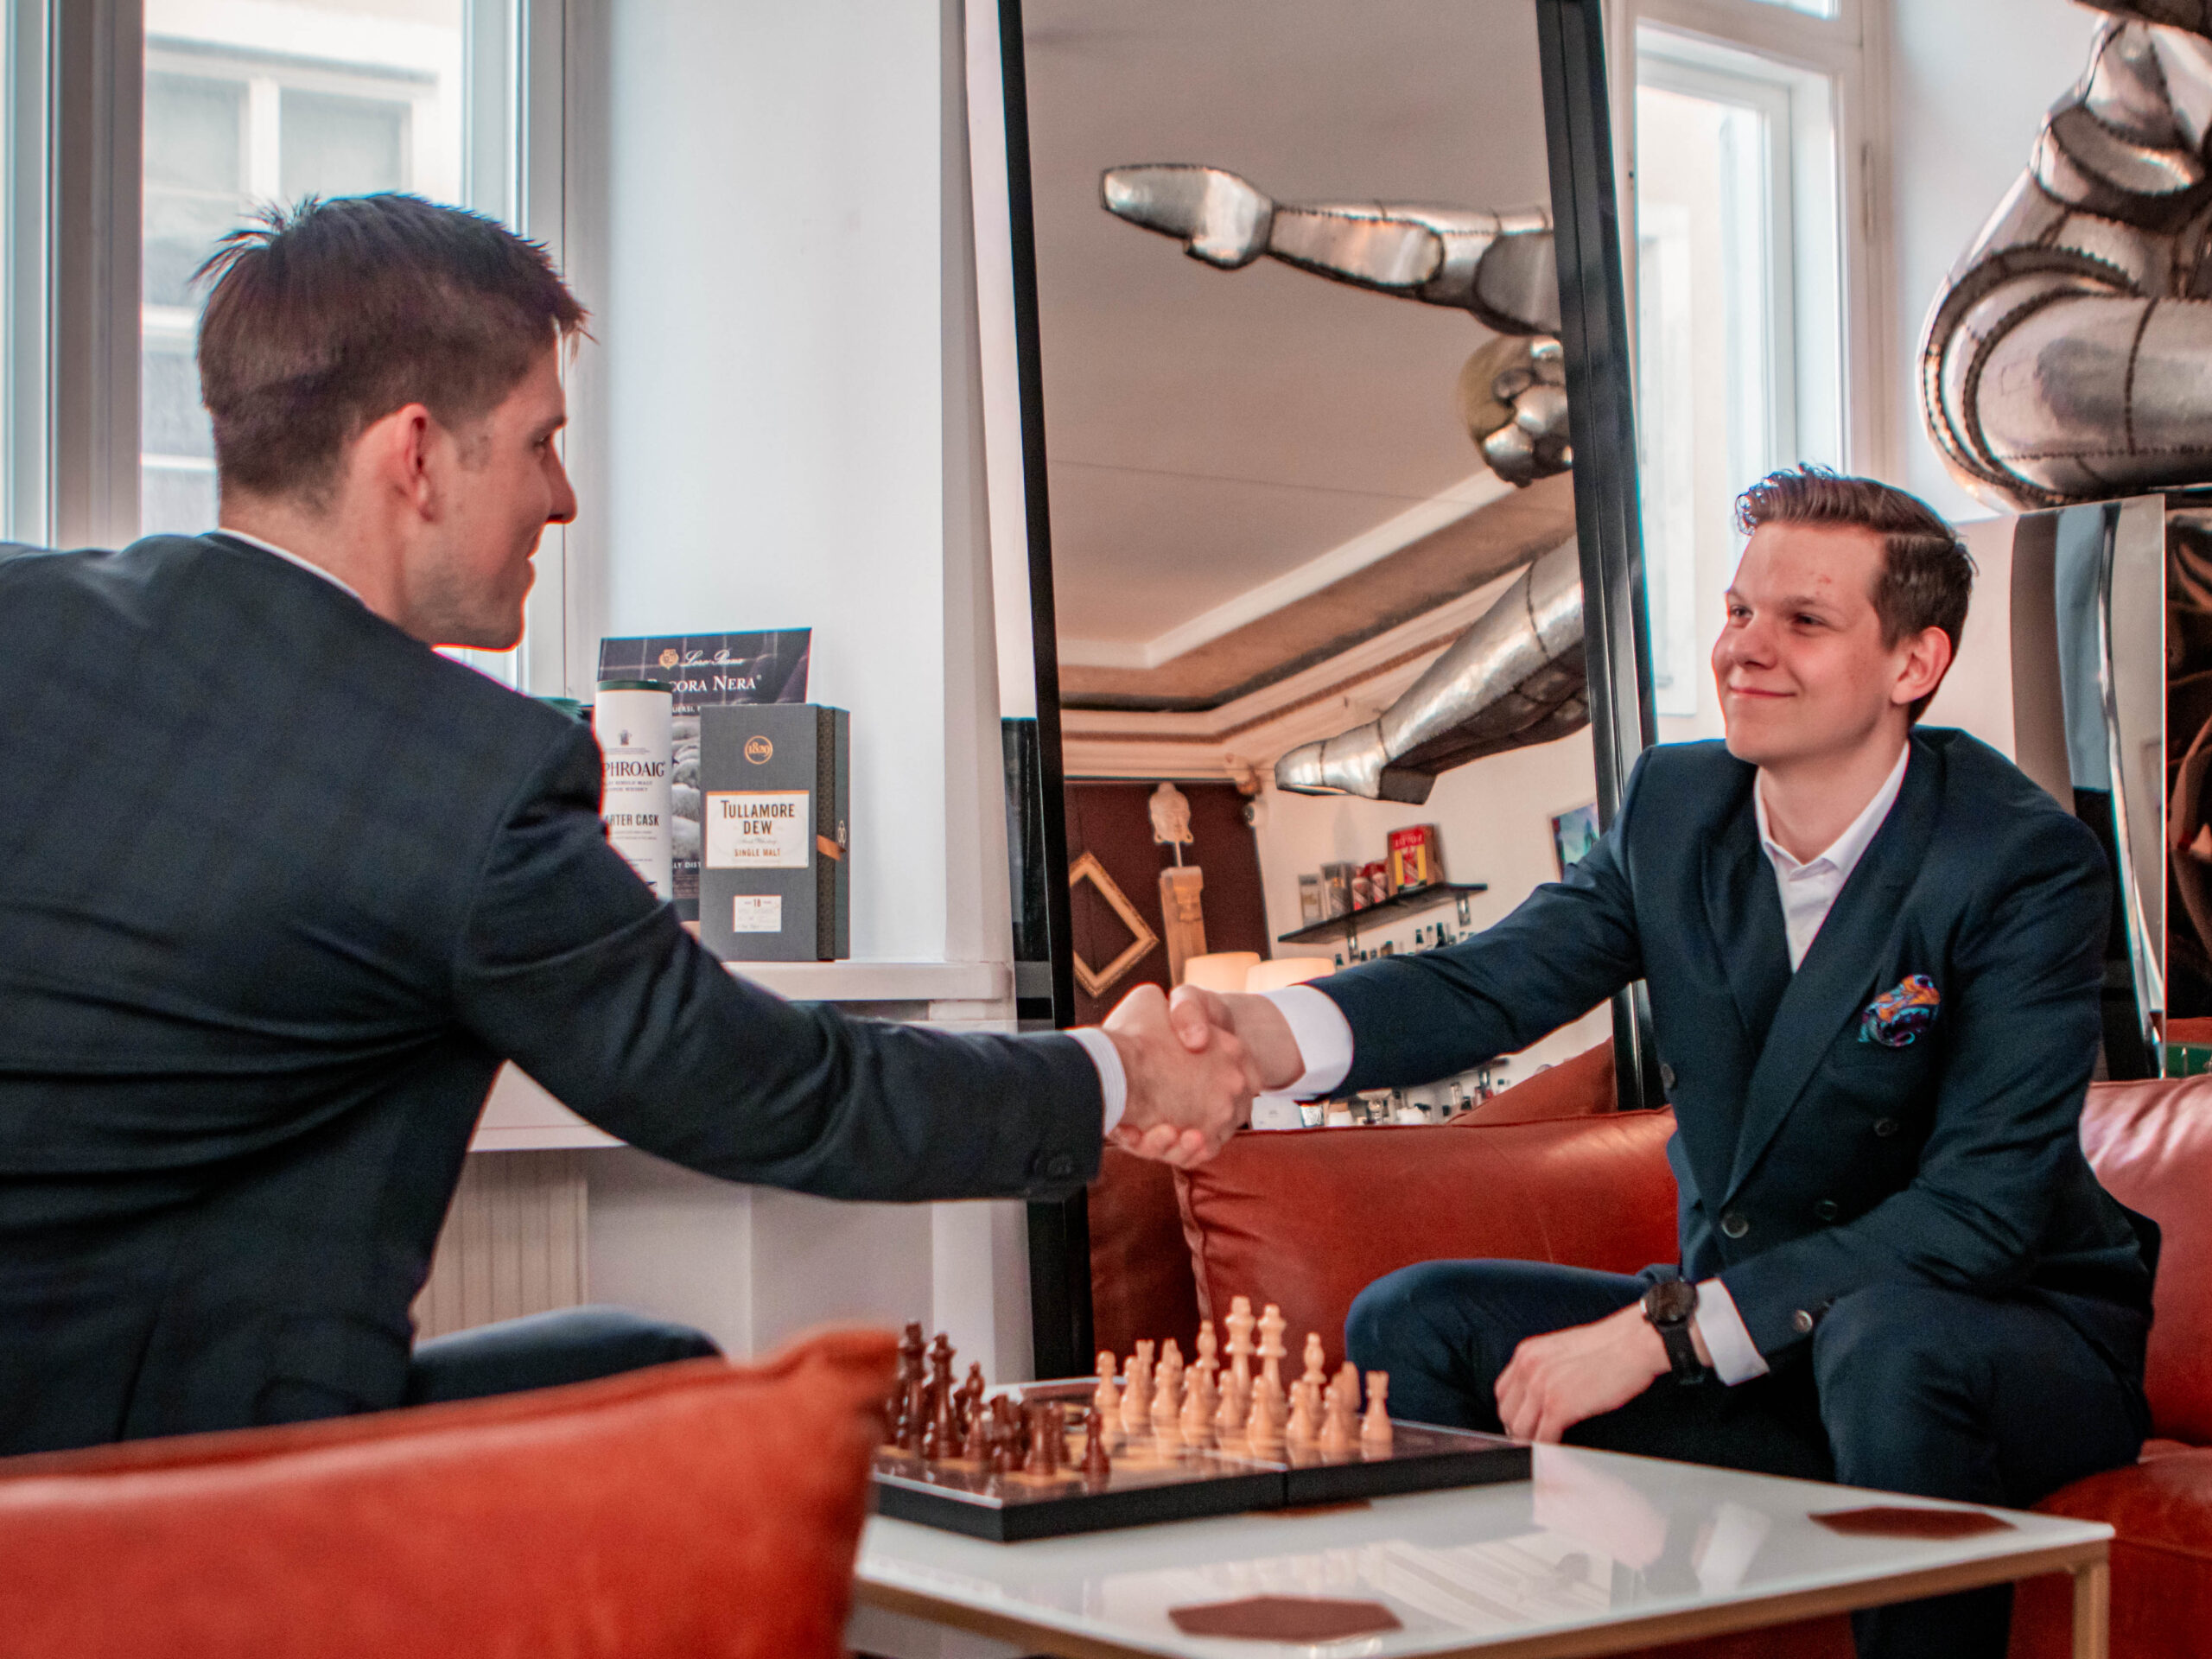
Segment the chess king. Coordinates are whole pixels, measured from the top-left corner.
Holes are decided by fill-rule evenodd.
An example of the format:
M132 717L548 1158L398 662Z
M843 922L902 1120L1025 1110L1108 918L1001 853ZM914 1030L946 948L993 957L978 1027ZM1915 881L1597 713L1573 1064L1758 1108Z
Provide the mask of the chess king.
M2077 1122L2098 1050L2101 963L2112 896L2094 835L1994 751L1962 733L1916 723L1951 664L1968 604L1973 566L1948 527L1919 500L1878 483L1804 470L1774 474L1744 494L1738 515L1749 537L1713 657L1726 741L1653 747L1638 760L1616 819L1591 855L1491 929L1447 949L1382 959L1264 998L1177 992L1248 1045L1268 1088L1305 1096L1422 1083L1521 1049L1639 978L1648 981L1662 1079L1678 1120L1668 1152L1679 1185L1680 1259L1631 1276L1522 1262L1430 1262L1377 1281L1353 1305L1345 1344L1357 1363L1390 1373L1394 1416L1943 1497L2024 1507L2072 1479L2134 1461L2148 1416L2140 1389L2157 1234L2100 1189L2078 1147ZM2005 1652L2010 1592L1999 1587L1857 1616L1861 1653L1994 1656Z

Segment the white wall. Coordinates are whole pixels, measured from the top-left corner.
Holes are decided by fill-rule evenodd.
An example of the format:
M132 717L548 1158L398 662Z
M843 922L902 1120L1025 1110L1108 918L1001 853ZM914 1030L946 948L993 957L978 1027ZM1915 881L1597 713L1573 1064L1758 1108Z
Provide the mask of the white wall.
M594 307L604 460L595 537L604 550L599 632L613 634L809 626L814 629L810 697L853 710L853 955L861 959L938 959L946 955L944 454L942 430L940 12L937 3L823 0L796 6L713 0L657 0L605 10L605 264Z
M1928 437L1919 406L1916 364L1920 330L1945 277L2026 165L2045 111L2082 73L2099 15L2069 0L1891 0L1890 143L1894 256L1892 421L1902 470L1897 480L1954 520L1990 512L1952 480Z
M1559 877L1548 827L1551 816L1595 799L1592 753L1587 729L1562 740L1480 760L1442 774L1427 803L1418 807L1344 797L1304 797L1282 793L1266 784L1256 831L1271 939L1300 925L1298 878L1334 861L1362 862L1385 857L1390 830L1430 823L1440 827L1445 876L1452 882L1486 882L1490 890L1470 899L1470 927L1462 929L1451 906L1407 919L1360 943L1370 950L1389 938L1401 951L1411 948L1414 930L1443 920L1455 934L1478 930L1502 919L1539 884ZM1514 1080L1579 1052L1611 1034L1609 1004L1514 1057L1507 1070ZM1278 945L1274 955L1332 954L1331 948Z

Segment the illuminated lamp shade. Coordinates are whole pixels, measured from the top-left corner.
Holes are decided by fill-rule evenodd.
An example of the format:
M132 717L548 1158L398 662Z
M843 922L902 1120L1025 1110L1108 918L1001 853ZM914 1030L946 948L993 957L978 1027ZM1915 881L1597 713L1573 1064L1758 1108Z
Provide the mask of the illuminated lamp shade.
M1235 993L1245 990L1248 973L1262 961L1257 952L1249 951L1227 951L1191 957L1185 961L1182 982L1220 993Z
M1327 957L1290 957L1258 962L1249 971L1243 988L1255 994L1274 990L1330 975L1336 970L1334 963Z

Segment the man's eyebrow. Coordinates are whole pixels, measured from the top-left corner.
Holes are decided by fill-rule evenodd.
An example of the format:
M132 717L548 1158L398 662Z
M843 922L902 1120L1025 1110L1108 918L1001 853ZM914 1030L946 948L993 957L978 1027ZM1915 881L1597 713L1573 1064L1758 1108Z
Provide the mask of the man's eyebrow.
M1831 598L1818 594L1788 595L1772 602L1768 608L1774 610L1811 609L1833 609L1834 601ZM1748 603L1732 586L1726 591L1724 597L1727 601Z

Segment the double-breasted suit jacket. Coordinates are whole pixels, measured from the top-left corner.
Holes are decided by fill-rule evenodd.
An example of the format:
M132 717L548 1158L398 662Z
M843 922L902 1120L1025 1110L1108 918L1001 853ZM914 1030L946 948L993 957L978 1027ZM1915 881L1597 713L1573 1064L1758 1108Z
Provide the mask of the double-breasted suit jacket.
M1611 829L1561 882L1543 887L1502 923L1455 946L1370 963L1313 983L1344 1012L1355 1036L1350 1090L1434 1078L1526 1046L1639 977L1647 980L1662 1080L1678 1123L1668 1150L1678 1182L1681 1272L1694 1279L1719 1275L1770 1366L1798 1351L1834 1301L1869 1284L1910 1281L1982 1294L2112 1303L2148 1313L2152 1230L2101 1191L2078 1145L2078 1119L2099 1046L2099 995L2111 898L2107 867L2093 834L1993 750L1959 731L1915 729L1901 791L1794 974L1774 874L1760 845L1751 792L1757 772L1716 742L1658 747L1643 754ZM2109 1356L2139 1375L2140 1351ZM2107 1320L2084 1327L2102 1348Z

